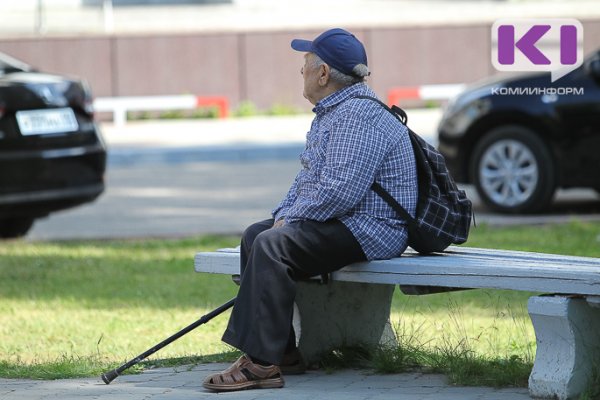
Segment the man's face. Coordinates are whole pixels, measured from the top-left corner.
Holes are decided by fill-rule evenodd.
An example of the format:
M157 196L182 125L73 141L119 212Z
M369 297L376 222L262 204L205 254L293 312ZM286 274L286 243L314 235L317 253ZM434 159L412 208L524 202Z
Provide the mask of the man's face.
M306 53L304 56L304 65L301 70L304 82L303 96L314 105L322 98L319 95L322 89L319 84L319 80L321 75L321 70L324 66L314 67L314 53Z

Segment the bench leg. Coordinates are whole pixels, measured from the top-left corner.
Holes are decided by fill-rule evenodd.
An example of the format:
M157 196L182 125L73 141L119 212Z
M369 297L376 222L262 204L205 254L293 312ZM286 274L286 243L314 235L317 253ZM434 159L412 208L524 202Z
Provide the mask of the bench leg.
M536 336L537 346L535 361L533 369L529 379L529 389L531 397L548 398L562 400L575 398L586 389L594 369L600 366L600 308L592 307L585 299L560 296L537 296L529 299L528 308L533 324Z
M371 284L347 282L332 281L327 284L320 284L316 282L298 282L296 302L300 316L300 329L299 348L306 362L310 364L317 362L322 354L335 348L357 345L375 346L381 343L386 344L395 343L395 339L389 322L389 318L394 285ZM294 328L298 334L297 322Z

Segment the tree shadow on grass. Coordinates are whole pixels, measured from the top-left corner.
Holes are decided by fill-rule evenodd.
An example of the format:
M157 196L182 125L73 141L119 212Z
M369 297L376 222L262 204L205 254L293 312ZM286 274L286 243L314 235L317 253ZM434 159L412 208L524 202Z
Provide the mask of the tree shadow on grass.
M148 307L159 308L186 307L202 307L213 308L235 296L237 288L226 275L199 274L194 272L193 261L196 251L207 250L199 238L173 241L113 242L64 242L36 243L14 242L0 251L0 299L11 299L27 301L55 301L74 304L86 308L110 308ZM236 244L237 238L227 238L217 242L217 248Z

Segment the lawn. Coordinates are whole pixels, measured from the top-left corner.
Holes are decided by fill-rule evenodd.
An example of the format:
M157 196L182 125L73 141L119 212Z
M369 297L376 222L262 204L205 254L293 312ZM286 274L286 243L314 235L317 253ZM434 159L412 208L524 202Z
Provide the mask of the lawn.
M49 379L60 377L94 376L135 356L236 295L236 287L228 277L193 273L193 256L198 251L238 245L238 237L203 236L193 238L166 240L80 241L50 242L9 241L0 244L0 377L27 377ZM402 339L432 348L457 349L464 347L491 358L532 360L535 350L535 339L525 307L529 293L474 290L418 297L404 296L397 291L394 298L392 321ZM468 246L512 249L600 257L600 223L573 222L569 224L528 227L491 228L483 226L473 229ZM153 359L174 359L185 357L231 358L230 349L219 341L227 320L227 314L217 318L157 353Z

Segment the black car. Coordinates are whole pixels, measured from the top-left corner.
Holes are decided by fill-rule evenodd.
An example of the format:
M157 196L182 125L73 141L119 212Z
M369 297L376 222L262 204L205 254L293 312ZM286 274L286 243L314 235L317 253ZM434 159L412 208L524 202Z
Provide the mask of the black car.
M106 148L94 120L91 93L86 83L79 80L37 72L26 64L0 53L0 238L18 237L24 235L32 225L35 219L46 216L52 212L95 200L103 191L106 160Z
M600 190L600 50L586 59L581 67L552 83L549 73L537 73L485 81L471 87L449 103L439 126L439 150L445 156L448 167L457 182L474 184L483 202L492 210L508 213L526 213L542 211L549 205L557 188L585 187Z

